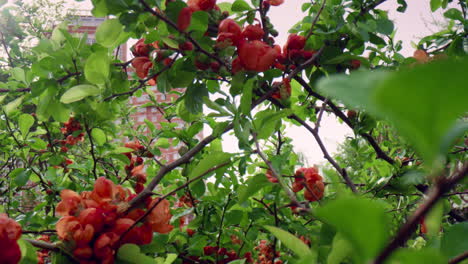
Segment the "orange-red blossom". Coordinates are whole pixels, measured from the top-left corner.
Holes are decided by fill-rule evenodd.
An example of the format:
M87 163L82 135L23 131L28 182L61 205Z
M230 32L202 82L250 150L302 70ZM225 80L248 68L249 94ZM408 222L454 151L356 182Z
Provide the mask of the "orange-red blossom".
M56 225L57 234L71 249L75 257L82 263L113 263L116 250L124 243L143 244L151 244L153 232L166 233L170 232L173 227L169 223L171 217L168 200L162 200L142 222L138 224L128 232L126 231L146 212L142 209L135 209L127 214L123 213L121 208L127 208L128 202L134 197L129 190L122 187L103 177L96 179L93 191L86 191L79 194L71 190L63 190L60 195L62 200L57 206L56 211L58 215L62 216ZM153 199L149 198L146 203L146 209L150 208L158 202L159 198Z

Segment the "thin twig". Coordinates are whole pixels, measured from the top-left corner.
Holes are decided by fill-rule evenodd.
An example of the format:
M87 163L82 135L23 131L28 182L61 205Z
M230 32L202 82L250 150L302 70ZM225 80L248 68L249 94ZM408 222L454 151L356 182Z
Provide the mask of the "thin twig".
M313 21L309 31L307 35L306 34L306 39L310 39L309 38L313 33L313 29L318 21L319 18L326 4L326 0L322 0L322 4L315 17Z

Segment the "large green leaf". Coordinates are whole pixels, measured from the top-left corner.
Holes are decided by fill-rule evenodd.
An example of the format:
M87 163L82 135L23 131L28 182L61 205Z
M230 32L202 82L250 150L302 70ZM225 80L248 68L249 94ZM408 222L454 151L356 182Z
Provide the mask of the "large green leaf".
M449 149L442 149L444 139L456 126L456 120L468 111L468 90L466 84L466 69L468 69L468 59L463 61L445 60L403 70L389 76L376 91L375 103L386 118L393 122L398 131L410 141L428 163L434 162L441 154L445 154Z
M403 69L395 73L381 72L359 72L349 75L337 75L331 78L319 81L318 88L326 94L339 99L349 106L364 109L370 113L392 122L400 133L412 144L429 165L433 165L435 161L440 159L441 154L445 154L450 146L447 142L447 135L454 134L453 130L460 132L460 127L456 121L462 114L468 111L468 90L465 83L465 72L468 67L468 59L462 60L445 60Z
M189 175L189 179L191 179L200 175L204 173L208 170L214 167L229 161L232 155L232 154L221 152L214 151L206 155L193 169L190 173Z
M383 205L369 199L352 197L342 197L330 202L316 210L316 216L324 222L333 226L348 240L354 249L358 259L357 263L365 263L375 257L383 247L387 241L388 235L388 223Z
M247 180L246 185L248 187L242 186L243 187L239 189L239 197L238 199L239 203L242 203L246 201L246 200L257 192L265 186L269 185L269 183L266 176L262 175L255 175Z
M309 247L301 240L295 236L288 232L279 228L272 226L265 226L265 228L281 241L284 245L292 251L298 256L302 258L311 255L311 251ZM308 263L312 263L314 262L310 262Z
M452 258L468 250L468 222L464 222L462 223L458 223L447 228L446 229L441 239L441 250L447 257Z
M97 145L102 146L107 140L106 134L105 133L102 129L98 128L93 128L91 132L91 135L95 141Z
M65 92L62 96L60 100L61 103L67 104L81 100L88 96L94 96L99 94L100 92L99 88L93 85L84 84L82 85L78 85L71 88Z
M126 264L136 263L143 264L155 264L156 262L151 258L140 252L140 248L137 245L133 244L123 244L119 249L117 253L117 259L119 263Z
M34 123L34 118L29 114L21 114L18 120L19 128L23 136L24 137L29 131L31 127Z
M413 264L422 263L441 264L445 264L449 261L437 251L429 248L420 250L410 249L403 248L398 250L391 256L390 260L385 263L392 264Z
M20 248L21 252L21 256L22 256L20 261L19 264L36 264L37 262L36 248L33 247L32 244L25 240L20 238L18 241L18 244Z
M96 33L96 41L104 47L113 48L118 45L117 41L119 40L119 37L123 31L123 27L121 23L120 23L118 19L110 19L106 20L97 28Z
M5 105L3 109L7 115L14 111L14 110L18 110L24 98L24 96L20 96L22 97L19 97Z
M107 52L97 52L92 54L88 58L86 62L84 71L86 79L90 82L96 84L104 84L108 79L110 71L109 70L109 58Z
M206 32L206 31L208 27L208 20L209 18L207 13L203 11L197 11L192 14L191 23L188 29L186 30L189 32L191 31Z

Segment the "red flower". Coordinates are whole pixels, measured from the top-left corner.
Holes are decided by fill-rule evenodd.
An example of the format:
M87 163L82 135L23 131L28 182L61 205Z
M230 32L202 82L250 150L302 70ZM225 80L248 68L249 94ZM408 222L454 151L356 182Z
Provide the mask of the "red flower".
M323 182L322 181L318 181L313 183L311 182L307 182L308 189L305 190L304 195L305 199L306 199L312 202L315 201L320 200L323 196L325 187Z
M231 65L232 71L232 73L235 74L240 71L244 70L241 62L239 58L240 57L236 57L232 62L232 67Z
M144 43L145 39L140 39L132 46L131 50L132 54L136 57L147 56L149 56L150 50L150 45Z
M193 11L192 9L188 7L185 7L180 10L177 22L177 27L178 25L179 30L184 31L188 28L191 22L192 13Z
M17 241L20 237L22 232L21 227L18 223L11 219L5 214L0 214L0 249L1 263L10 264L15 264L19 262L21 258L21 252L19 247Z
M270 5L274 6L278 6L284 3L284 0L269 0L270 4Z
M288 36L288 39L286 44L284 47L284 51L288 53L288 51L293 50L301 50L305 47L306 41L305 37L297 35L298 34L292 34Z
M273 66L279 54L276 48L274 48L259 40L255 40L253 41L243 41L239 44L238 49L239 58L241 63L246 70L261 72L268 70L272 66Z
M278 183L278 179L275 177L270 169L268 169L265 175L266 175L266 176L268 180L269 181L273 183Z
M216 4L216 0L188 0L187 4L194 12L202 10L203 11L208 11L214 9Z
M224 19L219 25L218 32L218 36L217 40L218 46L223 47L234 45L237 45L240 39L241 35L241 27L232 19Z
M147 220L151 224L153 231L165 234L173 230L173 226L169 224L170 220L172 216L169 209L170 203L166 200L162 200L151 212ZM153 207L159 200L161 198L157 198L152 200L147 207L149 209Z
M250 40L260 40L262 39L264 35L264 31L259 24L256 25L250 25L246 26L242 32L242 37L247 39Z
M142 79L146 78L150 69L153 67L153 64L151 60L147 57L137 57L133 59L132 64L132 65L135 69L138 77Z

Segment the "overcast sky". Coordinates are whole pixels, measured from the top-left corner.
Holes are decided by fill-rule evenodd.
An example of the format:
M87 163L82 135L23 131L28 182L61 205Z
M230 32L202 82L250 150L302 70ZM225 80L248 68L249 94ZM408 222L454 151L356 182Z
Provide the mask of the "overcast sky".
M405 13L396 12L397 0L389 0L383 4L379 8L384 10L388 10L390 19L394 21L397 31L396 40L403 40L403 55L410 56L414 50L410 45L411 41L416 42L423 36L429 34L437 28L433 22L442 18L441 11L433 15L430 11L428 0L407 1L409 5ZM276 7L271 7L270 12L270 17L272 21L279 33L276 42L282 45L285 43L288 35L287 31L306 14L301 12L300 6L306 1L296 0L286 0L283 5ZM311 165L324 162L323 156L318 146L313 139L312 135L303 128L299 127L290 127L288 131L287 135L291 137L295 146L295 150L304 154L307 163ZM325 115L321 125L320 134L325 144L330 152L335 152L338 144L344 140L347 135L351 135L352 131L346 126L338 123L335 117ZM236 147L237 143L232 136L224 136L224 146L226 151L236 151ZM85 10L90 10L92 6L89 0L81 2L75 2L71 0L66 0L72 5ZM210 131L205 131L206 135Z

